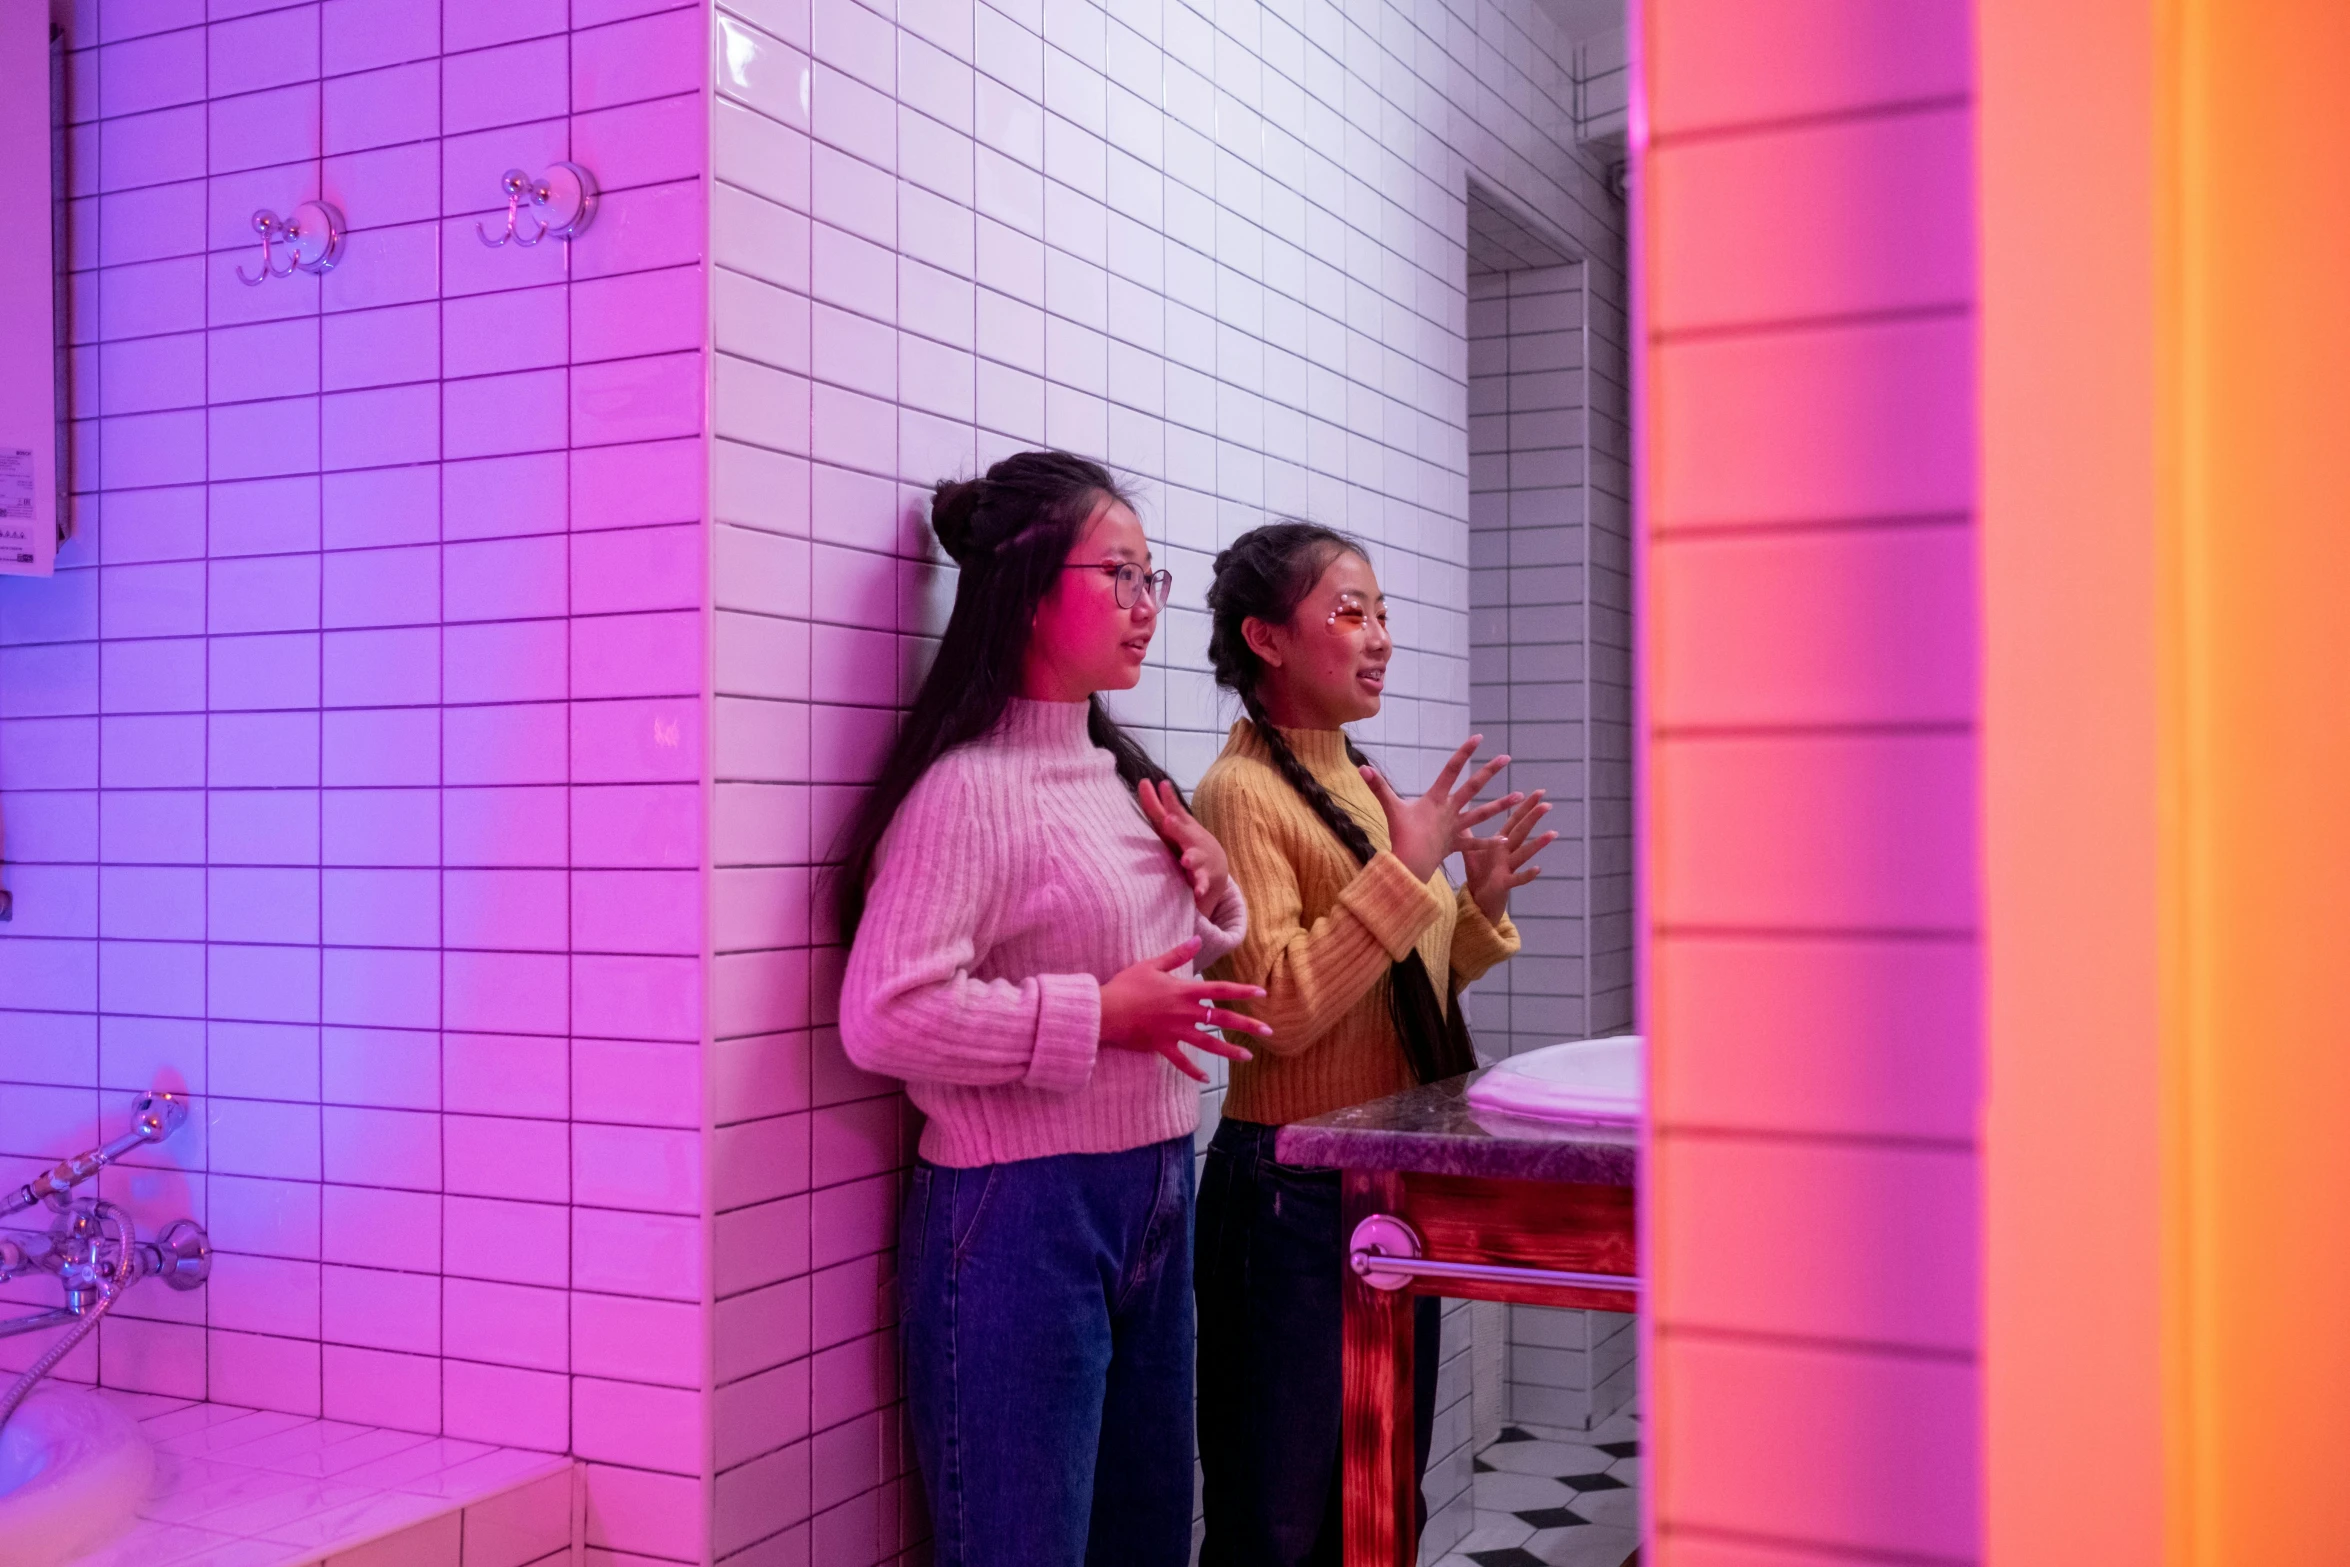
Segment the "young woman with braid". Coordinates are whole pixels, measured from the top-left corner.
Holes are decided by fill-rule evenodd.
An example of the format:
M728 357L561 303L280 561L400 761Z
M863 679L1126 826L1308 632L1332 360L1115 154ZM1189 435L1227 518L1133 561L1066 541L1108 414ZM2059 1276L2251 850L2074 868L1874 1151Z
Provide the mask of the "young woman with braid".
M1462 744L1424 795L1405 799L1354 745L1342 726L1378 713L1392 647L1378 581L1360 544L1330 529L1285 521L1248 532L1215 560L1209 653L1217 683L1237 695L1245 713L1195 792L1199 820L1223 845L1252 912L1246 937L1211 973L1265 989L1264 999L1234 1004L1272 1027L1236 1065L1202 1178L1195 1277L1199 1301L1199 1414L1206 1525L1201 1567L1335 1567L1340 1560L1341 1250L1338 1173L1280 1164L1273 1155L1279 1125L1471 1069L1475 1065L1457 991L1519 948L1507 897L1539 873L1531 859L1558 835L1533 832L1548 809L1539 792L1476 803L1507 757L1493 759L1461 782L1480 737ZM1437 1366L1437 1302L1418 1301L1416 1453L1426 1469ZM1450 887L1441 864L1457 851L1468 873L1463 888ZM1490 837L1471 829L1507 811L1508 821Z
M1246 1061L1248 1052L1208 1031L1253 1038L1266 1027L1218 1005L1264 995L1258 987L1193 977L1242 938L1247 914L1218 845L1190 815L1168 777L1108 718L1095 693L1135 686L1169 589L1131 507L1103 467L1061 452L1027 452L934 492L932 528L962 572L941 646L875 784L848 828L836 892L848 956L839 1001L842 1047L861 1068L901 1078L925 1121L901 1223L898 1269L909 1425L928 1494L938 1567L1183 1567L1190 1555L1193 1451L1191 1233L1198 1070L1186 1048Z

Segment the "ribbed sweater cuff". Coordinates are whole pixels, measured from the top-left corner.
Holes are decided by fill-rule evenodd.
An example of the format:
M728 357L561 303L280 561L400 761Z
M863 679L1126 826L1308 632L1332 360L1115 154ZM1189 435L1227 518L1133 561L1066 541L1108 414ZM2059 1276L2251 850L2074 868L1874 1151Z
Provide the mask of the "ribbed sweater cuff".
M1245 938L1247 930L1247 908L1237 877L1228 876L1221 896L1212 912L1198 916L1196 928L1203 944L1194 962L1195 971L1202 973L1238 947Z
M1392 852L1380 851L1338 893L1337 901L1357 918L1379 942L1392 961L1401 962L1407 957L1429 925L1444 913L1449 900L1426 882L1420 882Z
M1506 912L1499 922L1488 921L1479 905L1464 891L1460 897L1451 954L1451 969L1466 980L1474 980L1518 952L1521 945L1520 934Z
M1040 999L1035 1042L1024 1085L1041 1091L1066 1093L1080 1088L1090 1079L1100 1046L1100 986L1091 976L1082 974L1048 974L1037 977Z

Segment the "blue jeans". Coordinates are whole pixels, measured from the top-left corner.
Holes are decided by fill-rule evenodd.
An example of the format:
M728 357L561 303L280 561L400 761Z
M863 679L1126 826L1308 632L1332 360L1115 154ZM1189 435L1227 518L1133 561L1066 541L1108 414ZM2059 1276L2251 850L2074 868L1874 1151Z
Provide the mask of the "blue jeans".
M935 1567L1184 1567L1190 1555L1193 1476L1192 1142L1182 1138L1112 1154L1068 1154L962 1169L918 1163L910 1183L900 1235L901 1322L910 1421L932 1515Z
M1206 1156L1198 1219L1199 1374L1198 1411L1206 1529L1200 1567L1338 1567L1341 1552L1342 1316L1341 1193L1338 1171L1282 1164L1273 1157L1277 1128L1228 1118L1219 1125ZM1415 1471L1423 1476L1429 1459L1440 1352L1440 1302L1426 1296L1414 1301ZM1419 1522L1426 1520L1425 1496L1418 1500Z

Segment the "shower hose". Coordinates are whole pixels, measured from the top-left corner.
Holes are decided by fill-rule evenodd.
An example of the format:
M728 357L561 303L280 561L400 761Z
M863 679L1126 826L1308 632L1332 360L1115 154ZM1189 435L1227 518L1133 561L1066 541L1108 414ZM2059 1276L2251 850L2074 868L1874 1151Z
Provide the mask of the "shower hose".
M17 1378L4 1397L0 1397L0 1431L4 1431L8 1422L35 1385L94 1331L105 1314L139 1276L140 1262L135 1248L125 1252L125 1271L112 1287L101 1292L97 1301L82 1315L59 1341L53 1345Z

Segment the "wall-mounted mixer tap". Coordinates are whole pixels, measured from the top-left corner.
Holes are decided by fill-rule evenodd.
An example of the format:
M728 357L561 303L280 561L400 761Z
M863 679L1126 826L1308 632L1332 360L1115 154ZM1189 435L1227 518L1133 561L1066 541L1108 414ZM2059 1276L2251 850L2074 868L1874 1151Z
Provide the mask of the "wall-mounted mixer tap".
M138 1240L131 1218L116 1204L84 1198L64 1206L46 1235L0 1238L0 1282L37 1272L55 1273L67 1295L66 1315L78 1315L105 1292L145 1277L157 1277L181 1292L199 1287L208 1278L212 1254L204 1229L190 1218L172 1221L151 1241ZM0 1322L0 1338L33 1329L41 1323L23 1318Z
M69 1190L134 1148L166 1138L186 1122L187 1107L179 1095L157 1091L134 1101L131 1129L111 1141L66 1160L0 1200L0 1216L46 1203L55 1215L47 1232L0 1235L0 1282L37 1271L56 1275L65 1295L63 1306L0 1322L0 1338L60 1326L68 1330L0 1395L0 1427L4 1425L33 1386L91 1333L124 1292L143 1277L158 1277L176 1291L198 1289L210 1275L211 1251L204 1228L191 1219L174 1220L152 1241L139 1240L131 1216L116 1204L94 1198L70 1199Z

